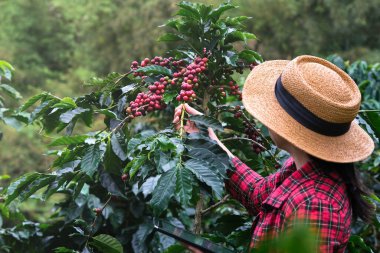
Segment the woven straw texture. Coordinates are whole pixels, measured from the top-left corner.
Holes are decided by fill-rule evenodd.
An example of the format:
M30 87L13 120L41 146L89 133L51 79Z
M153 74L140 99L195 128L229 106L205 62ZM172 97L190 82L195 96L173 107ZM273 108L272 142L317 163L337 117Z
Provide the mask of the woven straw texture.
M297 147L312 155L327 161L345 163L363 160L373 152L374 144L370 136L353 121L360 107L360 93L354 81L345 73L334 65L320 58L309 56L300 56L291 61L280 60L268 61L254 68L246 79L243 89L243 103L247 111L266 126L284 138ZM319 117L330 122L339 123L352 122L348 132L340 136L334 137L322 135L306 128L295 120L281 107L276 98L274 91L276 82L281 74L284 88L309 110Z

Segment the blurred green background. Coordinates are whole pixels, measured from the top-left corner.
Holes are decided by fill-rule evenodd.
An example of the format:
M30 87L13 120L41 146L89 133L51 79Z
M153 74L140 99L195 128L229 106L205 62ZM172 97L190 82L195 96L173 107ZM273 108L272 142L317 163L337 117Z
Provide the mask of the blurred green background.
M177 0L171 0L46 0L0 0L0 58L9 62L17 69L13 85L27 98L41 90L46 90L61 96L74 96L85 91L84 81L93 76L99 76L113 71L126 72L129 68L131 61L163 54L170 46L163 43L157 43L156 38L165 31L158 26L175 14ZM247 23L248 30L256 34L259 40L250 46L261 53L265 60L282 58L289 59L301 54L309 54L325 57L335 52L345 59L353 61L361 59L371 63L380 61L380 0L237 0L232 2L240 6L233 14L253 17ZM41 155L46 152L46 145L49 141L49 136L40 136L38 126L24 128L18 131L9 127L3 126L4 136L0 148L0 174L10 174L12 178L26 171L47 171L50 157ZM204 3L219 3L223 1L199 0Z

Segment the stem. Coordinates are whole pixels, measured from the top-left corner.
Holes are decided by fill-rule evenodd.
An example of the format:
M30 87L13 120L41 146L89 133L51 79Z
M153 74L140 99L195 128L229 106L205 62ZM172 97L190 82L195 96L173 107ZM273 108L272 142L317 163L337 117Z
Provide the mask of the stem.
M377 231L375 226L373 224L372 227L374 235L374 248L377 249L378 249L379 246L377 238Z
M91 237L93 233L94 228L95 228L97 218L101 214L97 214L94 219L91 225L91 229L87 237L86 244L85 242L85 247L89 246L88 245L89 240ZM108 204L112 198L112 195L109 193L108 192L109 197L105 203L101 208L101 212L99 213L101 213Z
M196 234L200 234L202 229L202 220L203 200L203 195L204 194L200 193L200 197L196 205L195 215L194 222L194 233ZM205 91L203 101L202 107L205 116L206 114L206 117L209 113L208 107L208 103L210 98L210 96L207 91Z
M200 197L196 205L195 215L194 224L194 228L193 232L196 234L200 234L202 230L202 218L203 200L203 195L201 192Z
M249 141L257 145L267 151L269 150L261 144L251 139L242 137L229 137L231 138L227 138L221 139L221 142L227 141L238 140L242 140Z
M359 110L359 113L372 112L380 112L380 109L375 109L371 110Z
M181 113L180 124L180 132L179 134L181 139L183 138L184 128L184 117L186 109L185 108L184 104L183 104Z
M218 207L223 204L229 199L230 195L228 193L227 195L223 197L220 201L209 207L201 211L201 215L204 215L210 211Z
M115 82L116 85L119 81L120 81L126 76L127 76L133 72L134 71L130 71L126 73L119 77Z
M221 142L235 140L242 140L249 141L259 146L269 153L271 157L275 160L276 163L280 163L277 160L276 156L271 153L268 149L261 144L253 140L248 138L238 137L229 137L231 138L226 138L221 140Z
M110 135L115 132L121 129L130 118L130 116L128 116L124 118L111 132Z

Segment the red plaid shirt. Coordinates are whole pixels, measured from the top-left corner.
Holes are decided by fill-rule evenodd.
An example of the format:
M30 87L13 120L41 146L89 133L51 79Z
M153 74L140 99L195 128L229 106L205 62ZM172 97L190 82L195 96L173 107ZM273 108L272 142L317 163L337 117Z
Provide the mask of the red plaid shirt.
M236 169L227 173L230 179L226 181L226 187L232 197L240 201L247 209L249 213L256 216L252 226L252 238L250 247L256 247L258 242L269 236L275 236L294 225L296 220L305 222L316 231L320 252L344 252L350 236L350 228L352 216L352 211L346 191L346 186L336 172L325 173L311 162L307 163L297 170L293 159L289 158L281 169L275 173L265 178L256 173L236 157L231 160Z

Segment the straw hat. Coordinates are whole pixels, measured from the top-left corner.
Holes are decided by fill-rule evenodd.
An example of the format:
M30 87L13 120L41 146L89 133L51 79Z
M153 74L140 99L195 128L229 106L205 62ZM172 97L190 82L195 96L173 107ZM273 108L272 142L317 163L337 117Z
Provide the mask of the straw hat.
M321 58L306 55L297 57L291 61L283 60L266 61L253 69L247 78L243 90L243 103L247 111L265 125L297 147L314 156L327 161L345 163L359 161L368 157L373 152L374 143L370 137L354 120L360 107L361 96L358 88L354 81L343 71L333 64Z

